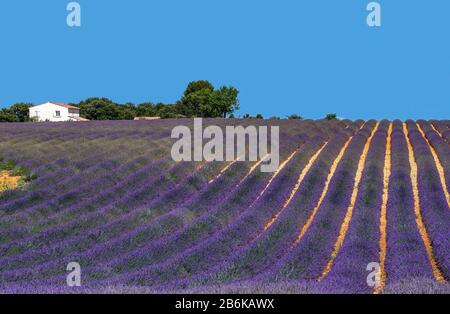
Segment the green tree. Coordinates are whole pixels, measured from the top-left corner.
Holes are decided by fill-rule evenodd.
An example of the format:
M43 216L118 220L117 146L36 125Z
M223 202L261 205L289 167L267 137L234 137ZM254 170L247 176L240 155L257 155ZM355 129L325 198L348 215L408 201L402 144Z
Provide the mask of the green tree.
M30 121L29 114L29 108L33 106L31 103L16 103L9 108L10 113L16 116L19 123L20 122L25 122Z
M180 113L188 117L210 117L214 116L214 112L212 111L211 100L213 96L213 91L206 89L201 89L188 94L183 97L179 106L180 110Z
M263 119L263 115L258 113L255 117L257 119Z
M290 120L301 120L304 118L299 115L295 114L292 114L286 117Z
M148 116L158 116L157 111L157 110L154 104L150 103L141 103L143 104L139 104L136 109L136 115L141 117Z
M333 120L337 118L337 114L327 114L325 118L327 120Z
M177 112L174 105L161 105L159 108L158 112L158 116L164 119L175 118L183 118L187 117Z
M177 104L175 109L178 113L183 115L187 117L209 117L213 114L210 109L210 103L214 89L214 87L209 81L203 80L193 81L189 83L185 90L182 98Z
M205 80L201 80L197 81L193 81L189 83L185 90L184 95L185 96L199 91L204 89L209 90L212 92L214 89L214 87L209 81Z
M238 98L239 91L236 88L223 86L219 89L212 92L209 106L211 106L209 110L213 113L212 117L221 117L225 118L229 115L234 113L235 111L240 109L240 106Z
M239 92L236 88L224 86L216 90L215 90L213 85L207 81L195 81L190 83L186 89L182 98L177 104L176 106L178 113L188 117L221 117L225 118L230 114L239 109L239 105L238 96Z
M9 109L5 109L5 108L0 110L0 122L19 122L19 120L16 115L14 115Z
M130 120L134 119L135 116L136 118L136 106L132 103L127 103L123 105L120 105L116 104L118 111L118 120Z
M125 119L127 120L135 118L135 108L133 104L120 105L116 104L111 100L107 98L90 98L81 102L77 105L80 109L80 114L81 116L90 120L121 120Z

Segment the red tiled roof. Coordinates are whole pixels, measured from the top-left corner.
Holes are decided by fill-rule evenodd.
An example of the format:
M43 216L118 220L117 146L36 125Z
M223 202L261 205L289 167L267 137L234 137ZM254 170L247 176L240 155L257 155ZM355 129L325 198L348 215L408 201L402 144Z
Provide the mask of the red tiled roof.
M65 104L59 103L49 102L49 103L59 106L64 107L70 109L80 109L77 107Z

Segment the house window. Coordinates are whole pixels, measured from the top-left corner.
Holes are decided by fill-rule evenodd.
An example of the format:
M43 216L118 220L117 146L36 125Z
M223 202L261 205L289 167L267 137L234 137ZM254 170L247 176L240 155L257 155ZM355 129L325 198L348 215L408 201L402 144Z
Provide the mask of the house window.
M55 117L61 117L60 111L55 111Z
M39 117L39 111L35 111L35 117Z

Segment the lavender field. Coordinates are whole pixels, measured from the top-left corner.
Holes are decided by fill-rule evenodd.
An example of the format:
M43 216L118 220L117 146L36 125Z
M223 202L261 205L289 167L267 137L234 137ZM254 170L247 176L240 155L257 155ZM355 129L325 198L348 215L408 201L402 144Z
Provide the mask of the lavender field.
M260 172L260 162L174 162L171 157L171 131L177 124L192 125L192 119L173 120L64 123L38 123L0 124L0 158L13 162L33 176L33 180L18 187L0 189L0 293L87 293L94 292L117 293L360 293L450 293L450 121L365 121L259 120L205 119L203 124L280 125L280 165L275 173ZM81 287L67 287L67 264L77 262L81 267ZM379 265L379 280L370 285L371 269L368 264Z

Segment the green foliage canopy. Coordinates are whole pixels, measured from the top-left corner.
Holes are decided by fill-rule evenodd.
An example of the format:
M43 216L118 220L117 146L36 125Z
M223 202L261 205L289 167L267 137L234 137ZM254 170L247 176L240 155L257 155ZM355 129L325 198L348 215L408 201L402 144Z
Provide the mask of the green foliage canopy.
M213 85L207 81L195 81L190 83L186 89L182 98L176 105L179 109L179 113L187 117L221 117L225 118L229 115L233 114L235 110L239 110L239 103L238 96L239 92L236 88L224 86L218 89L214 89Z
M0 110L0 122L25 122L30 121L29 116L29 109L33 105L29 103L17 103L8 108L5 108Z

